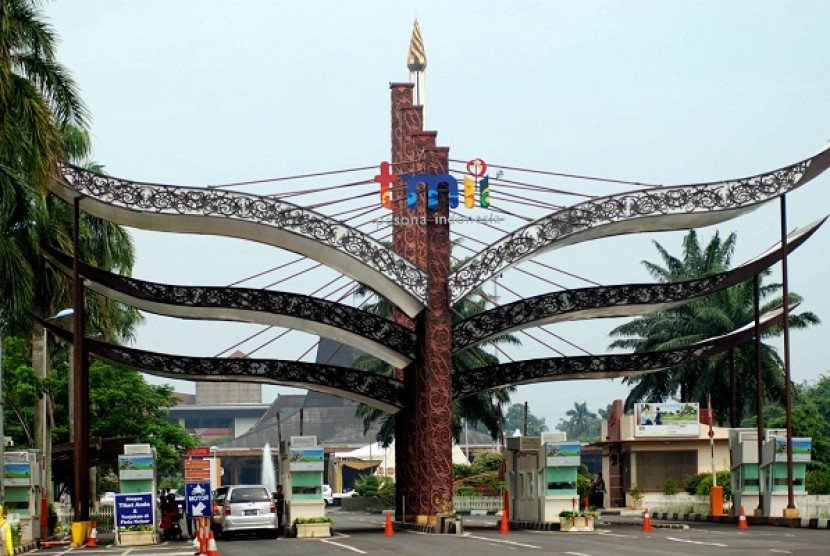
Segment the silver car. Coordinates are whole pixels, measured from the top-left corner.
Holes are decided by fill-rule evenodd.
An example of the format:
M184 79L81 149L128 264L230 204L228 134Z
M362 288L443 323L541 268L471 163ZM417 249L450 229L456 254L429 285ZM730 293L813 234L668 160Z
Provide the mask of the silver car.
M277 517L275 504L268 489L262 485L229 485L220 487L214 492L212 525L221 537L226 539L238 532L265 532L272 538L277 536Z

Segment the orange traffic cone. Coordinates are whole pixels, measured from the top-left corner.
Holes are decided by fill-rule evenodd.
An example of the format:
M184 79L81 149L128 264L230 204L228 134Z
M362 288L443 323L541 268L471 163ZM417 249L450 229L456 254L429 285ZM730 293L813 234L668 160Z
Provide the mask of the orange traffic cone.
M642 524L641 529L643 531L652 531L651 522L649 513L648 508L644 508L644 515Z
M738 529L749 529L748 524L743 506L740 506L738 526Z
M219 556L217 547L212 530L209 535L208 545L207 550L207 556Z
M384 532L384 536L394 536L394 530L390 512L386 512L386 520Z
M506 508L502 513L500 524L500 531L499 529L500 534L507 534L510 532L508 512Z
M93 522L90 534L86 546L88 548L98 548L97 537L97 531L96 524L97 523Z
M200 541L199 534L200 530L197 526L193 540L192 545L194 552L195 550L195 555L201 554L200 553Z

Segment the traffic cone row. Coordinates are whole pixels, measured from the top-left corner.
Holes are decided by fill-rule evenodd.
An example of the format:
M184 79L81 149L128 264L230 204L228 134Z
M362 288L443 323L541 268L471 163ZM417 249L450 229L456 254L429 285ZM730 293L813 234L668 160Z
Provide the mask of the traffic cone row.
M97 523L93 522L90 534L86 546L88 548L98 548L97 537L97 529L96 524Z
M738 525L738 529L749 529L748 524L745 513L744 507L740 506Z
M390 512L386 512L386 520L384 532L384 536L394 536L394 529L392 521Z
M642 524L641 529L643 531L652 531L650 515L649 514L648 508L644 508L644 515Z

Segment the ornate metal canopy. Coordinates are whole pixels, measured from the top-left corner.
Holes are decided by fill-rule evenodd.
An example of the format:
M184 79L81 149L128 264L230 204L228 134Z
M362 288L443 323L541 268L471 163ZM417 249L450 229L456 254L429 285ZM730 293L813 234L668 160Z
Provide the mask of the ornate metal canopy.
M449 283L452 304L457 302L484 282L513 265L549 250L588 240L631 233L678 230L712 225L741 215L808 182L830 166L830 149L826 149L816 155L786 167L766 173L735 180L647 189L598 198L560 210L520 228L487 247L462 265L450 276Z
M59 179L50 181L51 192L68 201L82 196L81 207L85 212L120 224L149 230L219 235L255 241L283 248L312 258L362 283L372 284L373 289L394 303L410 317L423 310L427 284L426 275L410 262L370 236L337 220L290 203L267 197L215 189L193 188L135 182L99 174L64 163Z
M393 414L402 408L403 383L392 378L349 368L286 360L235 358L190 357L158 353L128 348L86 337L83 341L89 352L112 363L153 375L176 379L222 382L252 382L292 386L331 394L365 404ZM72 342L73 334L51 322L38 318L41 324L65 342Z
M496 336L522 329L557 322L607 317L617 317L639 315L666 310L695 300L739 283L780 261L784 253L780 243L760 256L727 272L700 279L674 283L629 284L604 286L567 290L524 299L482 312L456 324L453 328L453 353L465 349ZM825 217L789 234L786 251L790 252L800 246L826 221Z
M107 272L81 262L80 273L85 279L87 287L107 297L140 309L163 315L184 318L251 322L297 329L332 339L354 347L400 368L407 366L415 356L415 336L413 332L392 321L362 310L338 303L299 294L255 289L172 285L144 281ZM65 274L71 276L72 257L47 247L44 251L48 260Z
M453 398L456 399L487 390L510 385L580 379L615 378L640 375L667 369L696 360L709 357L754 338L754 322L724 336L714 338L679 349L645 353L611 354L525 360L486 367L453 375ZM779 321L783 316L783 311L779 309L765 314L761 318L761 330L765 330ZM794 309L797 304L792 304L790 310Z

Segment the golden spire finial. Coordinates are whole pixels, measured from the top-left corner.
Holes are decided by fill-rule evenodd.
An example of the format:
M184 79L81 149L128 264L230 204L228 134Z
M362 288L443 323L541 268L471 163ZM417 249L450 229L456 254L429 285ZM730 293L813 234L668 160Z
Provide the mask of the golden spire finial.
M418 22L416 17L414 22L409 49L407 57L407 66L410 71L424 71L427 64L422 36Z

